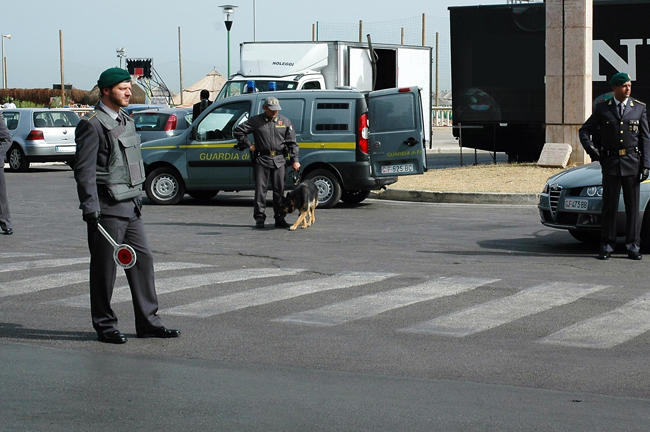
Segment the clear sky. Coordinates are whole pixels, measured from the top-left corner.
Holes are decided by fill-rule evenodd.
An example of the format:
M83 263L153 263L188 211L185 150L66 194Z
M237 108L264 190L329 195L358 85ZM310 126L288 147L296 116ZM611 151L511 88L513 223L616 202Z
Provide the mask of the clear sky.
M411 0L398 2L385 0L331 0L327 2L314 2L307 0L210 0L179 0L125 1L85 0L3 0L0 22L0 32L4 35L11 34L11 39L4 38L4 53L7 60L7 88L48 88L61 81L59 31L62 31L65 82L79 89L91 90L103 69L120 65L115 49L125 46L127 58L153 58L153 65L167 86L175 93L180 88L178 30L180 26L183 75L183 86L188 87L215 69L227 76L227 34L220 5L227 4L237 5L231 32L231 73L237 72L239 64L239 43L253 40L254 31L253 8L255 3L255 37L257 41L312 40L312 25L316 23L340 24L380 23L419 17L424 13L427 20L448 19L448 6L460 6L506 4L507 0Z

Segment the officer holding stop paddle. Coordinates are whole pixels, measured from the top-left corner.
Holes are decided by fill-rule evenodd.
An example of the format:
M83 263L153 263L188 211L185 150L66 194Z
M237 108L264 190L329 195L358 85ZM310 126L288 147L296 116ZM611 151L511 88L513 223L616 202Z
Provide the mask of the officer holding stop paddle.
M127 337L118 329L116 316L110 305L116 277L115 245L102 234L99 223L115 242L129 245L138 256L134 266L125 269L133 300L136 333L138 337L170 338L179 336L180 331L164 328L158 313L158 304L154 281L153 256L149 248L141 216L141 192L144 179L144 167L140 150L140 140L135 130L134 121L120 108L128 106L131 95L131 76L125 69L111 68L101 74L97 83L100 91L100 100L95 109L83 117L76 128L76 138L75 177L83 220L87 222L88 242L91 256L90 265L90 295L92 322L100 342L119 344L127 342Z

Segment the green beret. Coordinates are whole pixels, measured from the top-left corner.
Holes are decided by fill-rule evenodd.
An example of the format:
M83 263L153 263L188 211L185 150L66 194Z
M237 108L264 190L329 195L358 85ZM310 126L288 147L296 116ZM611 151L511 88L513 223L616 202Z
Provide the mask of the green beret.
M631 80L630 76L626 73L621 72L614 75L613 76L610 81L610 85L617 86L619 86L631 81Z
M131 80L131 76L127 70L120 68L115 67L106 70L101 74L97 82L98 87L100 90L128 80L129 81Z

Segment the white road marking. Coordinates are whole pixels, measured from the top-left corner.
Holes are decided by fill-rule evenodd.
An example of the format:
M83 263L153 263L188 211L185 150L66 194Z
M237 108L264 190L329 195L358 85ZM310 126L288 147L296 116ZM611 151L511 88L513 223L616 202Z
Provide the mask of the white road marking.
M0 283L0 297L18 295L41 291L49 289L62 287L88 281L88 269L81 271L56 273L40 276Z
M593 348L610 348L628 341L650 330L650 294L646 294L620 307L596 317L575 324L552 334L539 341L543 343L576 347Z
M293 275L303 271L302 269L285 269L263 268L255 268L194 275L163 278L156 278L156 291L158 295L209 285L270 277ZM90 307L89 293L84 295L76 296L50 302L66 306L88 308ZM124 285L115 288L113 293L112 304L131 301L131 295L129 285Z
M86 269L77 271L56 273L22 279L13 280L8 282L0 283L0 297L26 294L54 288L58 288L89 281L89 271ZM192 268L203 267L206 265L190 263L163 263L154 265L155 271L176 270L186 268Z
M3 263L0 267L0 272L7 272L22 271L31 269L63 267L86 263L89 263L89 258L70 258L68 259L54 259L31 261L27 261L11 263Z
M0 253L0 258L4 259L5 258L26 257L31 257L44 256L49 254L41 253L17 253L11 252L9 253Z
M354 272L352 273L343 273L324 278L274 285L222 296L171 308L164 311L165 314L192 316L202 318L259 305L263 305L318 292L341 289L378 282L394 276L396 274L384 273L372 273Z
M496 279L491 280L485 279L457 277L436 279L420 284L364 296L315 309L305 311L279 318L274 321L325 326L332 326L373 316L387 311L438 298L455 295L497 281Z
M591 285L555 282L544 284L524 290L510 296L443 316L405 328L398 330L404 332L411 333L432 334L448 336L461 337L491 329L527 316L532 315L559 306L570 303L580 298L608 287L603 285Z

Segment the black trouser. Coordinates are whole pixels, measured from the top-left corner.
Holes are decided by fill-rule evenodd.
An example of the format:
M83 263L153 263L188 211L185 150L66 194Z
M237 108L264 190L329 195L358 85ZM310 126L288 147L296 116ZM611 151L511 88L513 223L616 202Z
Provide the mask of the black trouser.
M8 229L12 227L10 219L10 215L7 196L6 191L6 184L5 180L4 167L0 167L0 227ZM3 161L4 154L0 153L0 161Z
M135 317L135 327L137 333L146 333L163 326L157 314L158 304L154 281L153 256L148 246L143 223L139 216L135 215L131 218L103 216L100 222L102 226L118 244L124 243L129 245L135 250L137 259L135 265L125 271L132 297ZM100 233L96 226L88 224L88 242L91 255L90 268L90 295L92 320L94 329L99 333L106 333L117 329L117 317L110 305L116 278L116 264L113 257L114 249L107 239Z
M627 250L631 252L638 252L640 245L640 230L639 207L640 181L637 176L615 176L603 174L603 202L602 217L601 240L601 251L613 252L616 245L616 230L620 191L622 186L626 217L626 238L625 242Z
M255 221L260 222L265 221L266 217L265 211L266 207L266 195L268 190L269 180L272 184L273 192L273 202L274 218L277 220L285 217L287 213L283 213L281 205L284 191L286 166L282 165L279 169L274 165L270 167L254 161L253 166L253 170L255 185L255 193L254 216Z

